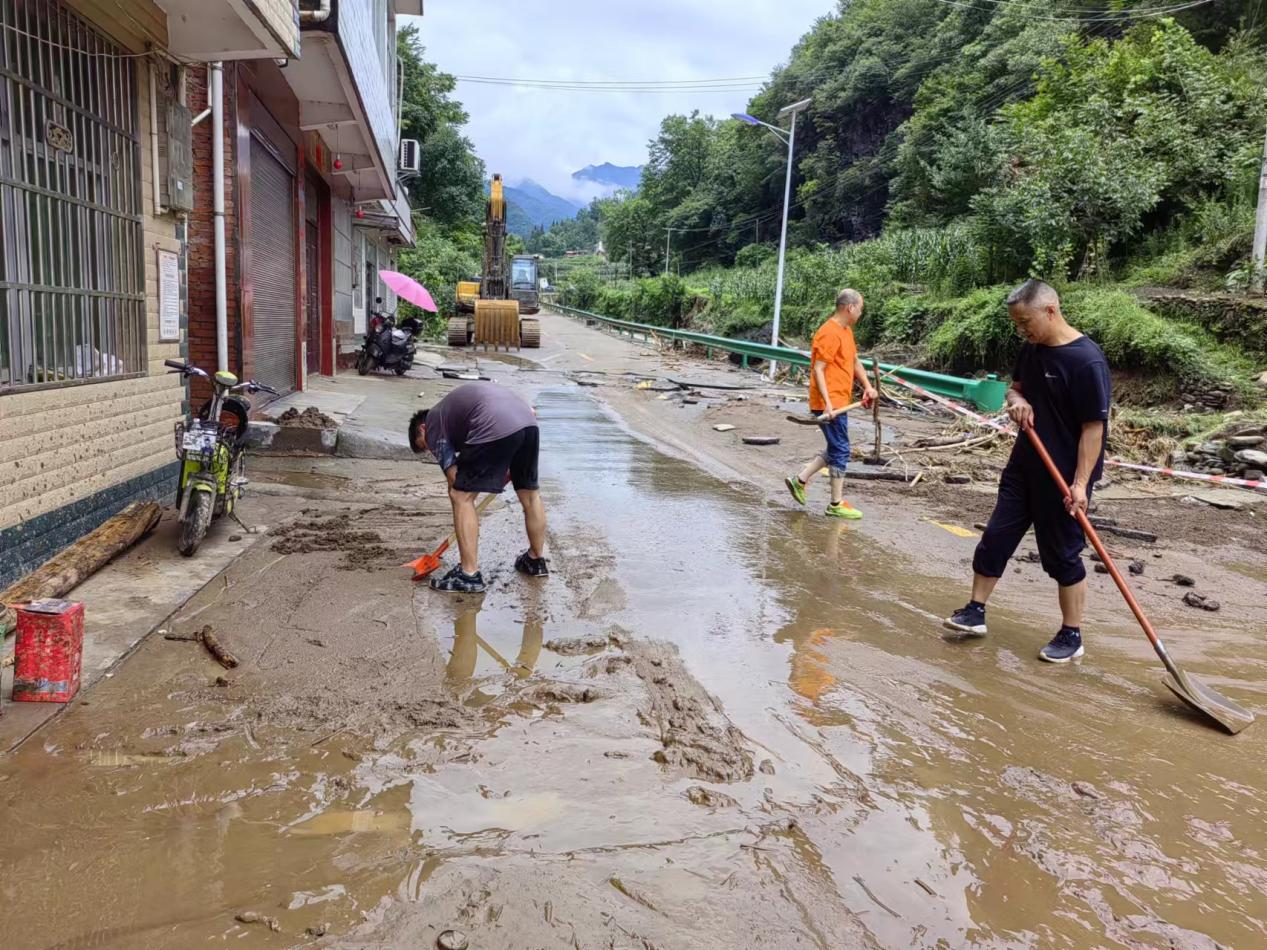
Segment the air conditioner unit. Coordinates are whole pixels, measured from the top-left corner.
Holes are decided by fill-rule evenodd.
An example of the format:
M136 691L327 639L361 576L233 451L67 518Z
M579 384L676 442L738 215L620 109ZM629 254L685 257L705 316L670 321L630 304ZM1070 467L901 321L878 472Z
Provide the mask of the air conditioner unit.
M402 139L400 143L399 162L399 172L417 174L420 170L420 144L418 140L408 139Z

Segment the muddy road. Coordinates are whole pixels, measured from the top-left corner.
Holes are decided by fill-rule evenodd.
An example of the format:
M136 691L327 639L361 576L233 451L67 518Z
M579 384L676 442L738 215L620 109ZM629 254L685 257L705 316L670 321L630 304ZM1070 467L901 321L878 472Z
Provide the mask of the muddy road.
M271 483L250 504L272 531L163 626L177 635L211 624L244 662L224 672L193 644L153 635L103 683L0 764L0 892L12 908L5 939L29 947L429 947L448 928L465 932L472 948L982 946L1252 947L1267 944L1267 734L1261 725L1232 740L1207 729L1164 693L1150 648L1102 586L1092 590L1087 660L1061 669L1033 657L1049 634L1052 592L1031 564L1007 580L985 641L945 642L938 618L964 600L962 575L973 541L941 530L937 505L868 489L855 499L869 517L860 527L791 508L763 479L783 458L705 445L706 410L687 409L670 425L648 395L578 385L560 370L653 364L630 346L550 318L541 368L508 367L505 380L533 397L541 421L554 576L543 582L520 579L509 566L522 546L518 507L509 498L485 515L482 559L491 590L481 597L445 597L412 585L398 565L447 533L447 506L431 473L403 461L260 459L253 478ZM1261 707L1267 648L1231 598L1226 615L1169 615L1168 642L1187 667L1251 708ZM417 404L419 380L369 379L382 418ZM1261 596L1261 553L1220 554L1245 565L1245 601Z

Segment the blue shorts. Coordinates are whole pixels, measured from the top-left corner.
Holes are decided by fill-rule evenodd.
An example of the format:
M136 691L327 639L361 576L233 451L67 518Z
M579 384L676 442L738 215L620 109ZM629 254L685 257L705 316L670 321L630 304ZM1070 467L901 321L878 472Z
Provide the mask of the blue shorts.
M848 429L848 414L842 414L820 426L827 444L825 455L829 471L830 477L845 477L846 469L851 457L851 447ZM813 413L817 416L822 414L821 411Z

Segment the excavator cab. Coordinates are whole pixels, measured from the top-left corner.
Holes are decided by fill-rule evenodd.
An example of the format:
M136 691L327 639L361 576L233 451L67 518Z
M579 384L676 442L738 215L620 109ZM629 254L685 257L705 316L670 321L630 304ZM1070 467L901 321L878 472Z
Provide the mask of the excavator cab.
M539 275L539 258L534 255L517 255L512 258L511 269L511 297L518 302L520 314L537 314L540 308L538 279Z

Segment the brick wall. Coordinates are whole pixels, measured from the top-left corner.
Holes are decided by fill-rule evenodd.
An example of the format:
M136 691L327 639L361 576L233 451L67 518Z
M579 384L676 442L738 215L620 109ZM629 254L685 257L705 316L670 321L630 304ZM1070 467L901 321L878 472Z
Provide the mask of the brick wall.
M297 5L295 0L247 0L248 7L253 9L260 18L295 56L300 52L300 36L297 15Z
M188 356L192 363L211 372L217 368L214 229L212 174L212 121L209 117L193 129L192 150L193 154L194 208L188 218ZM229 346L229 370L242 375L242 335L237 288L239 268L236 169L237 86L234 63L224 65L224 166L227 325ZM187 72L187 102L195 116L208 107L208 67L192 67ZM210 396L210 387L203 381L195 381L192 390L193 401L198 404Z
M173 424L181 415L184 390L175 377L166 375L162 360L180 357L180 343L158 341L158 280L155 247L180 252L173 217L155 217L152 199L151 166L146 149L142 147L141 176L145 210L143 252L145 272L148 376L140 378L0 395L0 574L12 556L11 531L38 517L91 498L127 482L146 479L174 463ZM137 108L140 142L149 143L148 70L137 69ZM92 509L98 523L131 499L119 498ZM28 536L22 543L32 550L40 550L40 539Z

